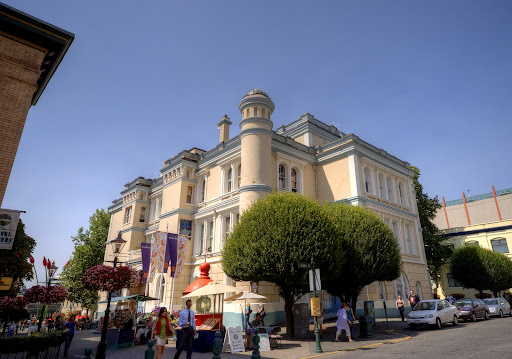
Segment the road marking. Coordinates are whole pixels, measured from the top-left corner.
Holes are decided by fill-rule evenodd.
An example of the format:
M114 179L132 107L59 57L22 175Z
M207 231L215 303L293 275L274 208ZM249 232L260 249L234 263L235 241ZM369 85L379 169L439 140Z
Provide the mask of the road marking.
M381 342L367 345L358 347L343 349L330 352L323 353L311 356L300 358L303 359L310 359L322 357L331 355L344 352L353 351L361 349L365 349L382 345L387 344L393 344L401 342L406 340L410 340L414 338L410 336L406 337L392 340L385 342Z

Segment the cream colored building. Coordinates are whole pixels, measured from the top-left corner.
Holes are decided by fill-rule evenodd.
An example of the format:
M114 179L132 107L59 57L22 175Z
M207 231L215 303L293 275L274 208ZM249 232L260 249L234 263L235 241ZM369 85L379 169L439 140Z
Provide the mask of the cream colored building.
M446 202L443 197L443 206L437 213L434 223L443 233L446 238L445 244L457 248L466 245L477 245L504 254L512 260L510 249L512 245L512 188L496 191L493 186L491 192L466 198L464 192L461 199ZM442 267L441 280L438 295L442 298L450 294L456 297L476 297L479 292L474 289L465 289L451 276L448 263ZM484 291L487 295L491 295L491 291ZM508 290L505 294L509 295L512 291Z
M252 290L268 297L266 311L277 311L276 322L283 318L283 304L274 286L267 283L234 282L223 273L221 266L221 252L226 234L230 232L250 203L276 190L297 192L324 202L341 201L373 210L392 228L400 245L404 269L401 277L390 283L374 283L363 290L359 300L374 300L377 314L381 314L384 300L389 308L393 308L398 293L405 295L411 288L423 298L431 298L431 292L415 196L409 164L366 142L353 134L345 134L334 126L327 125L307 113L287 125L274 129L272 118L275 104L263 90L255 89L248 92L239 102L240 115L240 134L230 138L231 119L225 115L217 124L220 131L220 140L217 146L207 151L196 148L181 152L163 162L159 176L154 179L137 178L126 185L119 198L115 200L109 210L112 215L109 238L114 239L119 231L128 242L125 248L129 263L141 271L140 244L149 241L155 231L177 232L180 219L192 220L192 237L182 275L175 281L174 309L182 306L181 293L199 274L199 266L206 258L211 266L210 277L214 280ZM168 275L158 275L149 288L149 295L160 298L160 302L151 304L170 306L172 279ZM336 300L325 293L326 311L338 310ZM225 311L239 312L238 306L226 304Z

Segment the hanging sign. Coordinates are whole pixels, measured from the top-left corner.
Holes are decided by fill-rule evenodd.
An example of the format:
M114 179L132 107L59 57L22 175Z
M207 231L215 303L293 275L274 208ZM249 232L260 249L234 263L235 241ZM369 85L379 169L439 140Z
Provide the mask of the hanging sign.
M20 215L20 211L4 209L0 209L0 249L4 249L11 250L12 248Z
M0 277L0 290L6 291L10 289L13 281L13 278L11 277Z
M180 223L179 234L185 236L187 240L190 240L191 238L191 234L192 222L193 221L189 220L180 219Z

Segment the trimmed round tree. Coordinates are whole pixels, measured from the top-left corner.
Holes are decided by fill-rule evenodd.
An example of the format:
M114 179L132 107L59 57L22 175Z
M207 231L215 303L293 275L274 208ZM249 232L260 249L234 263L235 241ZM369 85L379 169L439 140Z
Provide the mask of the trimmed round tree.
M333 245L334 234L336 227L327 219L318 202L296 193L279 193L275 192L254 203L243 213L240 223L236 225L232 233L227 237L222 253L222 263L224 272L231 278L241 281L266 281L274 284L278 287L280 296L284 298L287 323L287 331L293 338L293 305L303 294L309 292L308 269L301 265L310 264L313 257L316 267L321 269L322 279L331 274L334 267L343 263L342 249Z
M337 228L334 247L342 249L347 260L340 263L331 277L322 278L323 289L345 301L352 300L354 310L358 299L357 298L364 287L376 281L392 281L400 276L402 265L399 245L392 231L375 213L365 208L339 203L324 204L323 209L329 219Z
M507 289L512 287L512 262L505 255L477 246L470 246L466 245L455 250L451 257L450 270L453 278L460 282L464 288L475 288L480 294L481 298L483 294L483 290L491 290L496 297L498 291Z

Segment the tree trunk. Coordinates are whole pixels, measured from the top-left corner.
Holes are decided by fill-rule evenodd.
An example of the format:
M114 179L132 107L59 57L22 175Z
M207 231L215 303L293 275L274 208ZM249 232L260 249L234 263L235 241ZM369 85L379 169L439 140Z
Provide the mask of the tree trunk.
M479 290L479 293L480 299L483 299L483 290Z
M286 331L289 339L294 337L294 326L293 307L294 301L290 298L285 298L285 303L284 307L286 316Z
M497 290L493 290L493 294L495 298L496 297L497 299L498 295L498 291Z

